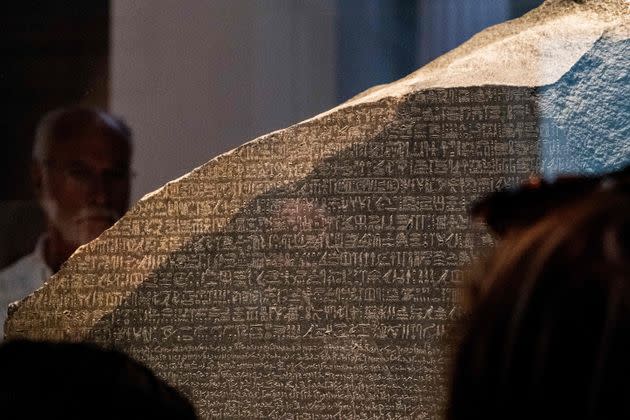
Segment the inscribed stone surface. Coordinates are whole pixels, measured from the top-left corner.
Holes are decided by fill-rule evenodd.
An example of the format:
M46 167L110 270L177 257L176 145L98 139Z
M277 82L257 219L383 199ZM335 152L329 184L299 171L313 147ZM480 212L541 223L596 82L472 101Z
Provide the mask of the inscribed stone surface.
M417 77L366 94L321 116L260 138L214 160L140 201L121 221L95 241L81 248L49 283L15 309L7 324L8 337L82 339L119 347L144 362L191 397L203 417L438 417L444 400L448 349L444 342L459 311L456 300L464 268L492 242L482 228L471 225L465 211L472 200L498 188L513 185L532 174L611 169L628 162L628 36L622 20L623 2L546 2L536 20L529 16L490 30L496 36L511 36L510 40L482 35L461 47L462 59L458 61L457 50L448 54L454 83L422 86L423 80L435 80L442 71L419 70ZM530 43L528 30L542 32L547 45L571 43L580 54L563 54L557 75L547 69L524 85L504 83L511 77L502 75L495 84L490 73L477 83L460 83L457 67L488 68L501 48L517 52L520 33ZM583 28L571 28L571 35L582 34L581 42L558 39L541 25L552 25L558 20L583 21ZM492 71L508 73L522 69L506 67Z

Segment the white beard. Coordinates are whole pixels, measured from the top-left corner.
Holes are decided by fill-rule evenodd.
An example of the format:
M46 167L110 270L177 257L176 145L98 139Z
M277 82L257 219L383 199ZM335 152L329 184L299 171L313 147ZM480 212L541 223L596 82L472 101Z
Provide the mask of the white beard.
M113 225L120 217L118 213L110 209L99 207L85 207L81 209L74 215L62 217L58 204L53 200L43 200L42 206L49 220L60 233L64 241L77 247L85 244L95 239L104 231Z

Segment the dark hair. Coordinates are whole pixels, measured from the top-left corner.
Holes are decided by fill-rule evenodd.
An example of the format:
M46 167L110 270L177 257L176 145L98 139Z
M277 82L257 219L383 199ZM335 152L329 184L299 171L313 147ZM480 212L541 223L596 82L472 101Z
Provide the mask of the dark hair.
M630 418L630 405L626 400L630 394L630 221L630 193L627 182L597 189L576 200L546 213L532 225L504 237L481 270L473 276L468 292L468 314L463 320L453 364L447 418L453 420L469 418Z
M93 419L97 420L132 419L178 419L191 420L196 419L194 408L185 397L154 375L149 369L120 352L113 350L105 350L90 344L19 341L6 342L0 346L0 413L3 418L38 419Z

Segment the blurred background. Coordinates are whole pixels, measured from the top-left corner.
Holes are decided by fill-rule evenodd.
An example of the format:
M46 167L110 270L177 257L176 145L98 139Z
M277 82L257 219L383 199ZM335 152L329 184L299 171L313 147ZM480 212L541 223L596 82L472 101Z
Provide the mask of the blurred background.
M134 132L132 201L218 155L260 135L299 122L339 104L372 86L397 80L458 45L486 27L517 17L542 4L542 0L82 0L27 1L13 2L3 8L0 47L4 63L0 68L0 87L3 93L0 194L0 269L31 250L44 225L33 197L29 169L34 130L40 116L52 109L77 103L102 107L125 119Z

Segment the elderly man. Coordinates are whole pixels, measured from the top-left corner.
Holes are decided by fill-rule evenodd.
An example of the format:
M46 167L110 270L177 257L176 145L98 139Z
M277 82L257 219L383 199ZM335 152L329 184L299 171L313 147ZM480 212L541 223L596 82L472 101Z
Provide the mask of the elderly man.
M46 279L58 270L64 261L80 246L94 239L113 224L128 209L130 183L131 132L124 122L100 110L81 107L73 107L53 111L44 117L37 128L33 154L32 173L36 195L46 217L47 229L38 242L34 251L0 272L0 341L4 335L3 329L9 303L21 299L43 285Z

